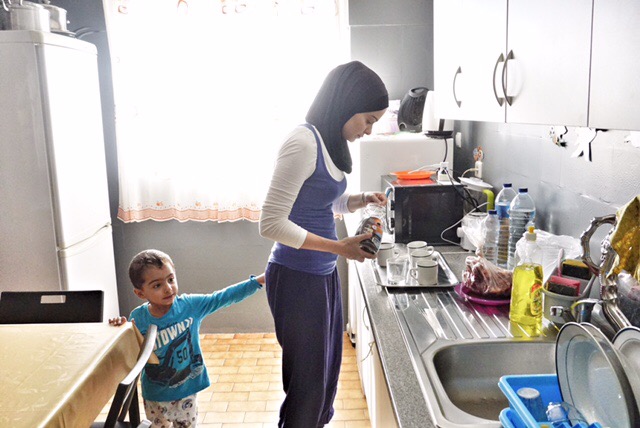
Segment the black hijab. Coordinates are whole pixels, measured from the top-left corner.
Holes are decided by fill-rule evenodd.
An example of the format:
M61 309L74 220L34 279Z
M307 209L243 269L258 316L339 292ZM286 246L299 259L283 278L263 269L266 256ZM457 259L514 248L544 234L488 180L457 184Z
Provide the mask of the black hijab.
M388 93L384 84L377 74L359 61L353 61L336 67L328 74L306 116L306 121L316 127L321 135L331 159L338 168L346 173L352 173L352 161L347 142L342 136L342 129L345 123L354 115L359 113L380 111L388 107Z

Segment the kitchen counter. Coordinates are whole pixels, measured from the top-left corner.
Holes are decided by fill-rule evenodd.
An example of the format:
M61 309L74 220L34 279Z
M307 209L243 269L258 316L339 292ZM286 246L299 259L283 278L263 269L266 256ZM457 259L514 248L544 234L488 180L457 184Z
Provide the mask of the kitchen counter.
M432 420L428 405L424 397L397 319L394 313L394 304L385 288L377 285L373 266L371 262L365 261L364 263L350 262L356 263L359 280L369 314L372 330L377 346L395 414L399 427L417 427L426 428L435 427ZM461 272L465 257L470 254L455 246L439 247L438 251L443 255L456 275Z
M374 262L368 260L363 263L355 262L359 282L368 311L372 329L396 419L399 427L418 427L423 428L436 427L431 409L425 395L434 392L426 390L432 387L427 381L420 361L421 355L431 346L456 341L490 339L553 341L558 331L557 325L545 322L541 337L529 338L526 332L515 329L508 321L508 306L479 306L466 301L457 295L452 287L437 289L424 288L418 289L387 288L378 284L383 274ZM460 281L466 257L474 254L452 245L436 247L456 276Z

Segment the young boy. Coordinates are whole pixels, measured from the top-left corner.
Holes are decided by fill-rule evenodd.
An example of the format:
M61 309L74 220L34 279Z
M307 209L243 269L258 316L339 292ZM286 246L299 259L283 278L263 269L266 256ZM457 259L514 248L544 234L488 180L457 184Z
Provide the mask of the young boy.
M139 253L132 260L129 267L129 276L137 296L148 301L133 310L130 317L142 334L146 334L150 324L154 324L159 328L154 351L159 360L159 365L147 365L142 375L142 393L146 415L156 428L165 427L195 427L197 423L197 408L196 393L208 387L210 383L200 346L199 331L202 320L217 310L241 301L260 290L264 284L264 274L228 287L210 294L179 294L174 263L168 255L160 251L150 249ZM120 325L127 321L126 316L109 319L111 325Z

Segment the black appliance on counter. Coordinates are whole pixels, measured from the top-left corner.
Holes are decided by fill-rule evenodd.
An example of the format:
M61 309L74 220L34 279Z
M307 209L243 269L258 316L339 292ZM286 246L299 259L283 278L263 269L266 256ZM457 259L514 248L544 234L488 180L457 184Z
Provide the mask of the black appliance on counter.
M463 184L441 184L429 178L418 180L400 180L394 175L385 175L381 177L382 185L388 195L387 218L389 230L394 233L396 243L406 243L417 240L427 241L429 245L446 245L451 243L443 239L456 243L461 242L456 232L457 224L463 217Z

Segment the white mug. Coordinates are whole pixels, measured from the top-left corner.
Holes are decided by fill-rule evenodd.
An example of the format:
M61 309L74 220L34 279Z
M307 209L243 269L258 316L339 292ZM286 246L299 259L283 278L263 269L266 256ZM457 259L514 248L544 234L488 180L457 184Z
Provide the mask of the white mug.
M419 285L432 286L438 284L438 263L430 257L426 259L417 261L417 265L409 271L410 276L417 281Z
M425 249L428 245L426 241L412 241L407 244L407 249L410 256L414 251L422 249Z
M418 249L413 251L410 256L412 267L416 267L416 262L419 260L433 259L434 247L432 246L427 246L422 249Z
M382 242L377 254L377 261L379 266L384 267L387 265L387 259L397 257L399 254L399 250L396 248L394 243Z

